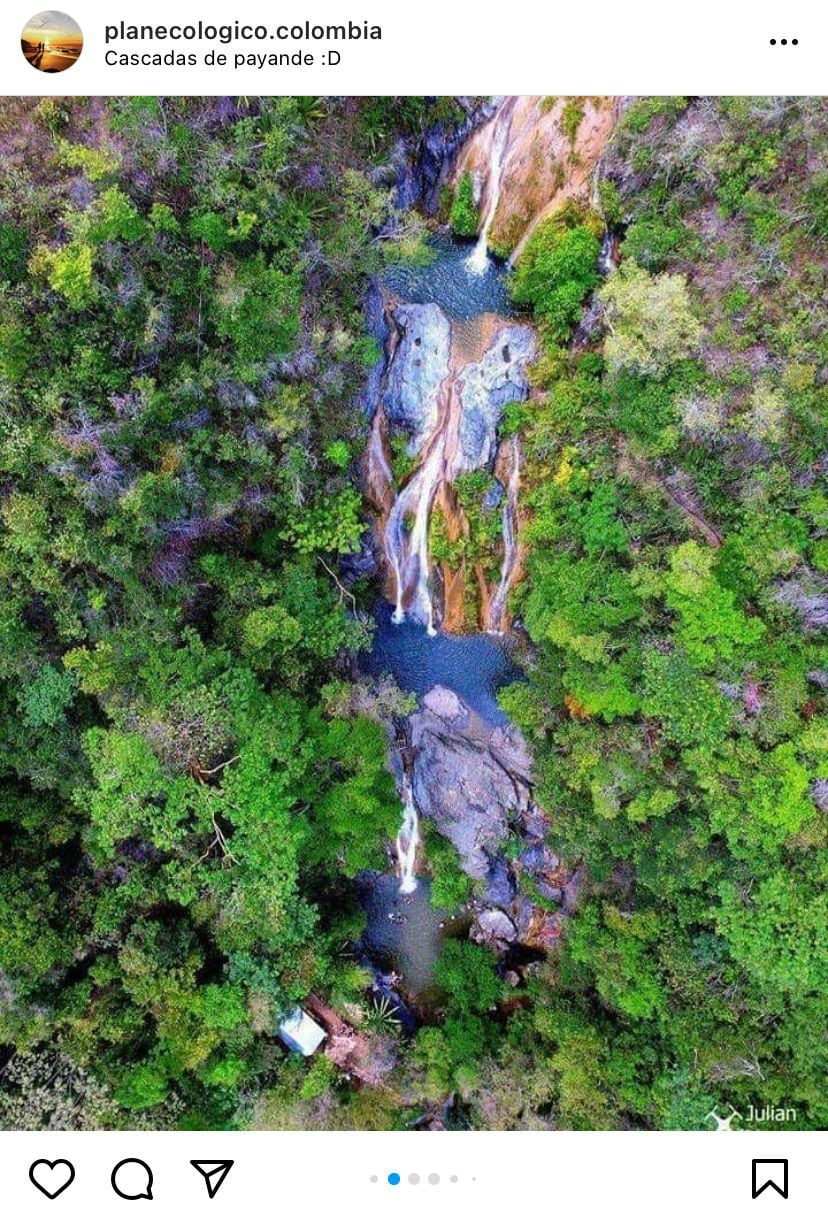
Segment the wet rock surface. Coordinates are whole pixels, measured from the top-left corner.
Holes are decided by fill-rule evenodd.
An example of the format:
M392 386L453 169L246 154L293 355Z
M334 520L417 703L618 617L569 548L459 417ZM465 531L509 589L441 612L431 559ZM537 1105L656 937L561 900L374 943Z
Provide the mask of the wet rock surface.
M528 367L534 357L536 344L533 331L526 326L508 325L500 329L494 341L480 361L466 366L459 376L461 407L457 471L468 471L490 464L494 459L497 449L497 429L505 404L525 400L529 392Z
M560 208L569 200L587 201L592 193L594 173L605 153L616 119L617 99L606 97L584 97L581 115L573 138L567 134L563 117L567 99L525 95L510 101L509 136L502 167L502 181L490 236L495 245L510 250L519 250L530 232L547 216ZM456 161L452 180L456 183L467 173L471 174L476 197L482 200L489 191L493 141L497 128L496 120L480 126L467 141Z
M397 339L386 375L382 402L385 414L392 426L400 428L410 435L412 452L417 451L428 433L434 428L440 389L448 374L451 342L451 328L448 319L436 304L401 304L394 306L391 316Z
M459 124L441 122L431 125L413 147L402 140L395 149L391 159L396 176L397 206L403 210L416 206L420 207L428 214L435 214L439 207L441 193L451 174L453 163L457 153L475 129L490 118L495 107L491 101L474 98L458 97L457 102L466 112L466 119Z

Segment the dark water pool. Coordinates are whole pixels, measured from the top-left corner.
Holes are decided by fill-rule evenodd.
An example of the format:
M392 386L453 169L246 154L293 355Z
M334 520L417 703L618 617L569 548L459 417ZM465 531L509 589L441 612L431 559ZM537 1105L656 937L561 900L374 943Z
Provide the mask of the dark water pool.
M453 690L463 701L492 725L508 724L508 718L497 702L497 691L522 676L513 659L515 642L508 638L489 635L484 633L459 636L440 633L430 638L423 626L407 620L399 624L392 622L392 607L383 601L376 609L377 630L372 650L362 658L362 669L370 675L390 673L403 690L421 697L438 684Z
M413 995L421 1012L439 1001L439 993L434 986L434 971L445 938L467 934L469 917L463 912L453 913L432 907L430 901L430 879L423 877L418 879L417 888L411 893L401 893L396 875L365 872L358 879L358 899L368 917L360 943L360 950L364 959L382 973L397 973L401 979L406 995Z
M430 246L435 258L429 265L421 267L398 263L391 266L382 274L382 280L388 288L401 297L413 303L437 303L448 316L460 319L470 319L483 313L494 313L506 317L514 314L514 308L509 297L507 286L507 272L502 263L491 261L485 274L475 275L466 268L466 261L473 250L473 242L461 243L445 235L438 235L431 239Z
M365 873L360 881L359 900L368 917L361 941L367 958L383 972L395 971L402 977L406 990L415 995L421 993L430 986L442 943L444 927L441 922L449 915L433 908L430 903L430 880L420 878L413 893L400 893L398 876L391 874Z

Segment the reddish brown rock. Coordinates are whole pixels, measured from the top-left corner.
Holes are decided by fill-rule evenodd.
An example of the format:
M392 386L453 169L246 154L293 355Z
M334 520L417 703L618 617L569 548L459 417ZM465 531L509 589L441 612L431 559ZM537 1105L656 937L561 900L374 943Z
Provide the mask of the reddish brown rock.
M558 209L569 199L589 202L592 197L594 176L612 132L617 116L616 99L607 97L555 98L526 96L507 99L504 104L510 106L510 125L503 163L499 199L490 232L490 243L496 251L518 254L530 231L545 217ZM476 131L468 141L457 162L454 179L456 183L466 172L471 172L482 214L489 196L489 174L496 117ZM575 106L583 110L573 138L566 127L575 112Z

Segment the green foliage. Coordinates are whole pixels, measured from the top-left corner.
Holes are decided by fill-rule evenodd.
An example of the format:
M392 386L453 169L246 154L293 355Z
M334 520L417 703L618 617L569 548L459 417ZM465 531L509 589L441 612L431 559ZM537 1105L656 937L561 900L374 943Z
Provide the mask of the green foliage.
M424 823L425 850L431 870L430 902L436 908L449 910L453 912L467 903L473 893L473 882L460 868L456 851L436 830L428 827L428 823Z
M362 529L360 517L361 497L354 489L346 488L339 493L303 509L292 518L282 537L291 539L299 552L310 553L317 551L345 554L357 550Z
M479 224L479 216L477 207L474 201L474 189L472 175L468 170L460 179L456 188L450 212L449 220L452 230L456 236L463 238L472 238L476 235Z
M232 341L236 355L236 365L244 374L249 374L251 366L286 354L292 347L299 330L298 307L301 295L301 278L295 270L286 272L275 266L268 266L263 256L259 255L239 264L229 275L217 300L217 333Z
M25 232L12 224L5 222L0 222L0 282L16 283L22 280L25 275L27 258L27 240Z
M454 1071L475 1066L497 1038L493 1020L489 1017L508 989L496 974L492 956L484 949L468 941L450 939L445 941L435 972L434 981L447 998L447 1008L442 1031Z
M110 147L102 147L70 142L59 137L56 142L55 158L59 166L81 170L91 182L98 182L110 177L117 172L120 166L120 156Z
M667 655L650 650L644 657L644 690L643 709L645 714L658 719L666 737L684 747L711 747L723 741L733 722L733 710L730 703L714 684L700 676L682 654Z
M342 440L336 440L328 445L325 450L325 457L336 469L343 470L348 467L351 459L351 451L348 443Z
M561 131L573 146L584 115L584 100L579 97L570 97L566 101L562 110L560 120Z
M799 995L824 990L828 972L826 961L828 954L828 901L824 893L816 898L804 893L802 884L782 870L762 882L746 897L735 887L725 884L721 890L721 908L716 915L721 931L731 944L735 956L760 987Z
M523 572L512 598L530 636L525 676L500 695L533 750L533 794L548 824L547 847L583 877L573 913L536 897L562 935L546 960L500 959L467 939L447 939L423 1012L428 1021L403 1045L389 1008L366 1009L367 976L347 949L362 929L353 876L386 865L401 808L387 761L387 718L410 711L396 690L352 680L357 654L370 640L365 586L343 577L337 558L358 549L366 525L356 466L366 438L356 399L381 352L362 324L364 288L388 256L421 255L423 220L394 214L380 165L400 139L460 118L450 98L127 98L9 102L0 180L0 568L0 763L0 1039L9 1056L0 1114L10 1125L99 1128L403 1128L439 1107L450 1127L509 1129L700 1129L714 1103L795 1105L798 1129L826 1127L826 784L828 780L823 573L826 569L824 307L826 114L819 98L642 98L622 113L597 196L625 261L598 287L598 244L604 224L570 205L536 228L511 278L515 300L537 320L542 350L529 399L506 407L502 431L520 438ZM274 1039L274 1024L312 992L337 1009L385 1066L382 1088L338 1081L330 1058L288 1058ZM471 560L496 573L499 518L481 505L492 479L485 469L456 480L469 531L451 545L434 518L431 551L453 569ZM449 845L423 825L433 902L456 910L475 893ZM460 180L453 221L476 232L470 178ZM583 325L575 349L566 346L597 287L608 326ZM561 104L564 137L577 141L581 98ZM527 849L513 821L507 854L520 869ZM401 441L392 453L398 483L412 470ZM517 989L499 977L516 965Z
M652 272L660 272L672 259L689 257L698 251L698 245L689 231L679 222L672 221L662 216L648 216L637 221L628 227L622 246L623 255L631 258L640 266Z
M653 936L656 921L643 915L621 915L610 906L605 906L602 917L594 903L578 916L569 933L569 953L574 963L586 963L594 971L597 994L612 1008L633 1019L649 1019L666 1007L666 992L660 983L657 966L648 954L648 944Z
M145 223L133 202L117 186L113 186L103 192L96 201L95 207L86 227L86 238L95 245L118 240L129 242L141 239L145 231Z
M25 724L34 729L56 725L64 720L66 712L75 697L76 685L75 677L68 671L61 671L50 665L43 665L34 679L21 689L19 703Z
M82 309L90 303L94 294L92 277L93 263L92 249L88 245L77 242L73 242L59 249L53 250L42 248L35 253L36 268L44 271L52 289L59 295L74 309Z
M701 328L692 311L685 281L680 275L666 274L652 276L643 268L627 262L615 273L611 275L599 292L599 297L606 310L606 319L609 330L605 344L605 356L610 367L615 370L630 369L645 375L661 375L676 362L692 353L699 344Z
M0 385L4 491L0 507L2 744L0 954L4 985L0 1038L11 1054L40 1049L77 1075L85 1127L229 1128L289 1064L272 1038L276 1021L311 992L346 1003L365 988L365 972L343 992L341 948L361 928L352 877L365 866L382 867L398 824L399 803L387 763L387 733L356 695L334 716L324 693L368 637L339 576L337 557L358 547L365 523L351 472L364 438L359 410L347 408L382 351L365 333L361 305L391 201L369 179L375 167L342 101L286 98L235 101L220 113L215 99L123 98L80 103L67 99L14 110L15 144L0 168ZM391 126L456 117L456 106L404 99L390 109ZM337 1099L330 1062L318 1060L297 1100ZM27 1124L52 1114L31 1092ZM308 346L292 361L302 327Z
M754 646L765 632L765 626L760 619L748 619L736 606L733 593L719 584L713 575L714 553L693 541L688 541L671 554L671 572L665 576L666 603L679 617L676 635L693 664L703 669L714 667L718 663L732 661L742 647Z
M637 134L643 134L657 118L673 119L687 108L688 98L663 96L665 97L647 97L637 100L635 104L629 107L623 116L622 128Z
M510 284L512 296L516 303L531 306L538 317L545 322L553 339L559 341L567 336L578 317L584 297L599 283L597 265L601 242L589 222L582 222L576 211L561 211L543 221L532 233L523 251Z
M602 358L554 348L536 369L536 398L520 408L527 567L516 598L535 646L527 681L500 696L533 745L538 798L550 821L549 847L588 875L553 962L532 982L525 1012L515 1014L497 1058L474 1077L477 1126L496 1128L701 1128L713 1103L795 1105L798 1128L828 1123L821 1077L825 1015L825 697L818 673L825 661L825 632L815 617L826 515L821 493L812 490L824 442L824 393L814 378L820 286L812 267L825 255L821 170L805 149L828 146L824 116L813 100L643 98L625 111L614 133L612 180L598 183L602 209L614 230L625 224L621 265L598 290L607 322ZM786 273L767 272L768 258L784 246Z
M441 989L451 997L451 1014L463 1015L474 1012L482 1012L492 1010L504 991L503 983L497 978L491 956L484 950L461 940L447 940L442 951L435 976L435 980Z

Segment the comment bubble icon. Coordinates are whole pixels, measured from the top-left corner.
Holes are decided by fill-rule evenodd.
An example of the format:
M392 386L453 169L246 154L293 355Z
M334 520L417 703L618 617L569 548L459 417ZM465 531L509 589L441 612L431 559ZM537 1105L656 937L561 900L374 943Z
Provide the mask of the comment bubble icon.
M128 1158L120 1161L114 1168L111 1175L111 1185L116 1194L123 1199L130 1200L153 1199L152 1187L154 1180L152 1170L144 1161L136 1158Z

